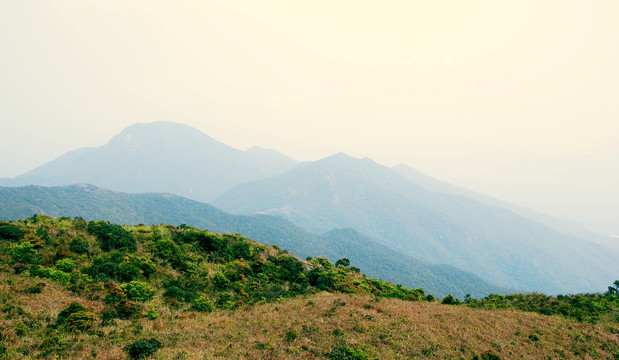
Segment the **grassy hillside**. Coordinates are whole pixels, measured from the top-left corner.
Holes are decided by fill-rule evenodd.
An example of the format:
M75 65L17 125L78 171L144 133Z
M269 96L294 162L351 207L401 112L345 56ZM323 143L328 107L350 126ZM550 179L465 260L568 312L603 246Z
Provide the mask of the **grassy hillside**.
M69 359L136 359L148 354L155 359L376 359L444 358L467 359L514 359L579 358L616 359L619 355L619 319L614 318L619 307L616 291L600 298L608 300L597 321L575 320L560 312L553 316L513 310L514 304L507 303L492 310L473 308L487 306L496 296L458 306L439 304L420 289L408 289L364 276L343 259L335 265L323 258L300 260L280 249L259 244L236 234L219 235L185 226L120 226L101 221L93 222L43 216L35 216L22 221L0 224L0 359L64 358Z
M440 297L452 294L462 299L468 292L475 297L482 297L492 293L511 293L513 290L491 284L472 274L447 265L431 265L410 256L403 255L351 229L334 230L321 235L311 233L279 217L263 215L242 216L225 213L210 205L169 194L131 194L114 192L89 185L75 185L64 187L50 187L33 186L10 188L0 188L0 220L14 220L26 218L35 213L42 213L53 216L80 216L87 220L102 219L116 223L129 224L186 224L220 233L239 233L266 244L276 244L303 258L307 256L324 256L333 261L345 257L349 258L355 266L361 267L369 275L411 287L423 287L428 292Z

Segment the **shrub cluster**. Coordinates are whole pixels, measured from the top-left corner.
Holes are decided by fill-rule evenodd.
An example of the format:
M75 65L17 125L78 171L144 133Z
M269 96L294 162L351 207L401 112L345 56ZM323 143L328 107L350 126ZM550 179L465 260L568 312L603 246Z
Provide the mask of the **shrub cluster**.
M506 295L492 294L480 300L470 298L464 303L468 306L476 308L492 309L497 308L508 308L539 313L545 315L555 315L573 319L592 323L596 323L604 316L615 317L615 321L619 320L619 295L610 291L604 294L584 294L551 296L537 293L527 294L518 294Z

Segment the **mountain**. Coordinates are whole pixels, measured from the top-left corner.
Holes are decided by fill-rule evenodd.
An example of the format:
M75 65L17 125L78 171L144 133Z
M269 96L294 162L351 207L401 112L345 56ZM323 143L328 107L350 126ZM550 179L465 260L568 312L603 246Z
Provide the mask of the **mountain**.
M15 220L27 218L37 213L53 216L81 217L87 220L101 219L122 224L185 224L219 233L239 233L260 242L278 245L301 257L312 256L324 256L334 261L345 257L350 259L353 266L361 267L366 274L411 287L421 287L428 292L440 297L450 294L462 298L468 293L479 298L491 293L511 293L515 290L494 285L472 274L448 265L430 265L411 256L401 254L351 229L335 229L320 235L309 232L280 217L263 215L240 216L226 213L208 204L194 201L176 195L155 193L147 194L132 194L115 192L90 185L80 185L53 187L32 186L20 187L0 187L0 220Z
M0 181L1 186L19 186L33 184L50 186L80 183L91 183L118 191L133 192L168 192L203 201L210 200L236 184L280 174L297 165L296 161L274 150L255 148L243 151L228 146L191 127L171 122L136 123L112 138L108 144L95 148L84 148L69 152L54 160L15 178Z
M608 247L561 233L506 209L488 205L465 196L430 191L414 183L396 172L369 159L356 159L341 153L313 163L305 163L282 175L238 185L211 203L231 213L248 214L257 213L279 215L308 230L320 232L335 228L348 227L353 228L397 251L431 263L448 264L470 271L488 281L507 287L551 293L602 291L619 271L618 252Z
M543 224L562 234L572 236L613 247L619 250L619 241L615 241L609 236L596 233L576 222L554 217L512 204L508 202L504 201L441 181L435 179L405 164L400 164L390 168L402 176L416 184L430 191L467 197L489 206L503 208L529 219Z

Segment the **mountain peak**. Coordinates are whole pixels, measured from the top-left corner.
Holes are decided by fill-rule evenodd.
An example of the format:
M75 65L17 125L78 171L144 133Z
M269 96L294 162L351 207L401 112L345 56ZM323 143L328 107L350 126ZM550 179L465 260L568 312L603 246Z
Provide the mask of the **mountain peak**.
M204 201L211 200L233 186L246 182L277 175L289 170L296 165L296 161L274 151L266 150L247 152L231 147L210 137L196 128L178 123L165 121L146 123L136 123L126 128L115 136L105 145L96 148L80 149L63 155L57 159L30 171L14 181L15 185L37 184L46 185L66 185L76 183L89 183L119 191L134 192L158 192L173 193Z
M316 161L316 163L323 163L346 162L359 161L360 159L354 157L342 152L339 152L334 154Z
M166 121L158 121L147 123L135 123L124 129L110 140L109 144L128 143L140 143L147 144L172 142L176 141L187 142L195 142L193 141L207 142L213 144L223 144L197 129L190 126L178 123Z

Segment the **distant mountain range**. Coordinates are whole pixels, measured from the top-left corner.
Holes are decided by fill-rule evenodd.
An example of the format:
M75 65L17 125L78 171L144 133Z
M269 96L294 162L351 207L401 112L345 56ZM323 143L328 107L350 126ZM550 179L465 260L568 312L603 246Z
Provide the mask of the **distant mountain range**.
M240 233L247 237L266 244L275 244L303 258L307 256L324 256L333 261L345 257L351 260L353 266L362 268L364 273L410 287L421 287L427 292L440 297L450 294L462 298L467 294L480 298L491 293L508 293L514 290L491 284L472 274L448 265L432 265L390 249L351 229L335 229L320 235L309 232L280 217L261 215L242 216L228 214L210 205L170 194L153 193L147 194L132 194L115 192L89 185L79 185L52 187L33 186L19 187L0 187L0 220L8 221L27 218L37 213L53 216L81 217L87 220L104 219L115 223L130 224L185 224L219 233Z
M109 143L100 147L78 149L12 179L0 179L0 186L20 186L33 184L47 186L66 185L78 183L90 183L117 191L136 192L169 192L201 201L209 201L231 187L249 181L268 177L283 173L297 165L296 161L274 150L255 147L245 151L232 148L189 126L170 122L155 122L146 124L138 123L129 127L111 139Z
M337 238L348 245L341 248L343 257L367 240L401 254L409 255L426 263L451 265L475 274L487 282L510 288L556 293L602 291L619 275L619 247L614 239L595 234L576 224L540 214L433 179L405 165L388 168L368 159L356 159L341 153L315 162L300 163L273 150L255 148L245 151L232 148L188 126L167 122L136 124L124 130L104 146L77 150L15 178L0 180L0 186L16 186L34 184L47 186L89 183L116 191L138 193L149 192L172 193L200 201L207 201L228 212L247 215L258 214L277 215L312 233L331 234L331 230L347 228L357 230L355 237L347 230L334 230ZM90 215L74 213L70 216L99 217L122 223L150 222L147 215L117 210L113 201L108 210L100 209ZM179 208L175 212L190 219L153 217L151 221L196 223L212 228L208 223L198 223L191 213ZM295 245L286 245L284 236L271 240L267 236L256 240L279 242L293 251L301 250L314 254L306 244L318 244L300 241ZM241 232L248 236L261 231L252 227L260 225L253 223ZM53 211L43 207L42 200L31 199L30 207L41 203L41 211ZM215 228L210 230L241 231ZM320 251L333 251L334 247Z
M499 200L490 196L478 193L467 189L461 188L445 182L437 180L405 164L400 164L390 168L404 177L427 190L435 192L467 197L489 206L503 208L529 219L543 224L560 233L571 236L575 236L579 238L619 248L619 242L613 241L611 237L595 233L574 221L557 218L515 205L508 202Z
M298 166L285 174L239 185L211 203L226 211L244 214L261 213L281 216L310 231L325 231L334 227L350 227L358 230L395 250L432 263L445 263L470 271L487 280L508 287L552 293L602 290L619 272L618 253L605 246L560 233L538 222L533 221L504 208L487 205L466 196L430 191L396 172L369 159L356 159L341 153L328 158Z

